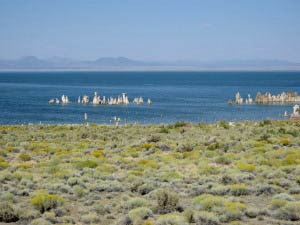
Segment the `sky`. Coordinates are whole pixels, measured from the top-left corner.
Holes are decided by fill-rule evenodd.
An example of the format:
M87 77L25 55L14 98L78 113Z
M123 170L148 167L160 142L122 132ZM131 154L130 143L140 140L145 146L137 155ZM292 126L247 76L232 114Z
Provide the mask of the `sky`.
M55 56L87 60L91 60L101 57L113 57L122 56L139 60L166 61L183 60L206 61L224 60L271 59L286 60L300 63L300 0L93 0L0 0L0 59L12 59L24 56L33 55L40 58L49 58Z

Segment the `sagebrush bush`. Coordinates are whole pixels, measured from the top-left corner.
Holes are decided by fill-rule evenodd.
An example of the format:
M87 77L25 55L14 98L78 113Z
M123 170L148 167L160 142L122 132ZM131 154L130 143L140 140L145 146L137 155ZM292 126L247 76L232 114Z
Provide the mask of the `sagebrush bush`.
M168 213L176 210L177 204L178 206L179 199L178 195L174 192L170 190L166 189L162 189L162 190L157 191L156 195L157 205L157 209L159 213Z
M143 198L135 197L136 198L132 198L128 200L124 203L124 208L129 210L140 207L144 207L150 204L149 203L147 200Z
M62 205L64 201L63 198L57 195L52 194L48 194L48 193L44 191L40 191L38 194L31 198L31 201L34 207L42 213L44 213L44 212Z
M128 214L130 218L134 221L143 220L145 220L152 216L153 214L152 210L146 207L140 207L130 210Z
M280 143L285 146L287 146L291 144L291 142L289 138L287 137L281 137L280 139Z
M248 187L244 184L232 184L234 185L230 185L232 186L230 187L232 195L237 196L246 195L250 193L250 191Z
M196 209L206 211L213 211L214 208L218 208L223 206L224 204L224 200L222 197L216 196L209 194L203 194L199 196L195 198L194 197L193 204L196 208Z
M94 161L90 160L86 160L82 161L76 162L75 166L77 169L90 168L95 168L99 165Z
M184 218L184 217L181 216L177 214L167 214L160 216L157 221L157 225L187 225L187 223Z
M15 209L14 209L10 203L3 201L5 202L0 202L0 222L11 223L11 222L15 222L19 220L19 216Z
M253 172L255 170L256 166L254 164L242 163L237 163L237 168L243 172Z
M19 158L23 161L30 161L31 160L31 156L25 153L21 153L19 156Z
M275 214L279 219L290 221L296 221L300 220L300 202L287 202L286 204L278 209L277 210Z
M194 218L196 224L207 225L220 225L220 222L216 215L210 212L202 211L195 213Z

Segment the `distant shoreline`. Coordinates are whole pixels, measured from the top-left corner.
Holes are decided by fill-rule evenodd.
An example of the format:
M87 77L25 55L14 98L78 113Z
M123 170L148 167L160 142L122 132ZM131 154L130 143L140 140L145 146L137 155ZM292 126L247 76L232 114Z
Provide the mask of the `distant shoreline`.
M168 67L120 67L86 68L31 68L9 69L0 69L0 73L7 72L300 72L300 67L287 67L289 68L281 67L259 67L255 68L251 67L239 67L235 68L229 67L216 68L200 67L175 67L172 66Z

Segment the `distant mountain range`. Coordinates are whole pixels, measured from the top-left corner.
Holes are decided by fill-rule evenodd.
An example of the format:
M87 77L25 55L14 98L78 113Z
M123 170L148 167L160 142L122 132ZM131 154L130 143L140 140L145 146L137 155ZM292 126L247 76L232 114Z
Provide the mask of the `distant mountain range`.
M237 60L215 61L208 62L188 61L153 61L142 61L134 60L124 57L102 57L92 61L75 60L67 58L55 57L44 59L40 59L34 56L26 56L19 59L13 60L0 60L0 70L120 70L124 69L131 70L173 70L239 70L257 70L261 69L266 70L300 70L300 63L280 60Z

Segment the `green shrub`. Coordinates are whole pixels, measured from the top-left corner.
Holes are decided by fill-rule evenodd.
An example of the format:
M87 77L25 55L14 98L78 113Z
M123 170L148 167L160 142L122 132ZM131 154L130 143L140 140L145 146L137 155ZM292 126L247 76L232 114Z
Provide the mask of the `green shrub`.
M68 185L72 186L76 186L74 185L78 184L78 179L74 177L70 177L67 181Z
M19 217L17 213L11 205L7 202L1 202L0 205L0 222L10 223L11 222L15 222L19 220Z
M239 170L243 172L253 172L255 169L257 167L253 164L243 163L237 163L237 165L236 165Z
M149 204L147 200L143 198L135 197L137 198L132 198L125 202L124 207L125 209L129 209L129 210L140 207L147 206Z
M36 219L32 221L31 221L30 225L51 225L53 224L48 221L42 218L37 218L39 219Z
M249 194L250 190L248 188L245 184L235 184L231 185L231 191L232 195L237 196L245 195Z
M281 138L280 139L280 143L285 146L287 146L291 144L291 142L289 138L287 137L283 137Z
M276 215L279 219L281 219L289 221L296 221L300 220L300 202L287 202L285 205L277 210Z
M195 222L196 224L207 225L218 225L220 224L219 220L215 214L213 213L208 212L204 211L200 211L200 212L195 213L194 218L195 218Z
M8 168L10 166L8 162L6 162L1 156L0 158L0 170L2 170Z
M157 191L156 195L157 203L157 209L159 213L168 213L174 211L178 205L179 199L178 195L174 192L170 190L164 189Z
M44 212L55 208L62 205L63 203L63 198L57 195L52 194L48 194L48 193L44 191L40 191L38 194L33 197L32 197L31 201L34 207L42 213L44 213Z
M23 161L30 161L31 159L30 155L29 155L25 153L21 153L19 156L19 158Z
M219 123L220 127L223 127L225 129L229 129L230 127L229 123L227 121L223 120L222 119Z
M86 214L85 214L81 216L81 221L85 224L99 224L100 220L99 214L98 216L96 212L91 212Z
M224 204L224 200L222 197L216 196L209 194L203 194L199 196L195 198L194 197L193 204L196 208L196 209L200 210L209 211L214 211L215 208L219 208L223 206Z
M283 199L272 199L271 203L270 204L270 209L275 210L280 208L286 205L288 201Z
M215 150L220 148L220 144L218 142L214 142L214 143L209 144L207 148L209 150Z
M246 208L244 204L239 202L235 202L227 201L225 204L224 213L220 219L224 222L226 222L241 219L243 212Z
M75 165L77 169L90 168L95 168L99 165L94 161L90 160L86 160L77 162L76 163Z
M250 218L256 218L259 214L260 213L258 208L247 208L245 212L245 215Z
M165 127L162 127L159 132L159 133L163 133L168 134L169 133L169 129Z
M263 127L264 126L273 124L272 123L272 121L270 120L264 120L260 122L259 125Z
M177 122L174 124L175 129L176 128L183 127L187 125L187 122L181 121Z
M81 198L82 197L85 195L85 191L81 186L77 185L76 184L73 188L74 191L77 197Z
M147 219L153 215L152 210L146 207L139 207L134 209L133 208L130 212L129 210L129 217L134 221L140 220L144 220Z
M195 219L194 214L195 214L193 210L191 209L186 209L183 214L184 214L185 220L189 223L195 223Z
M215 162L219 164L227 165L231 164L231 160L227 157L225 156L220 156L216 158Z
M157 221L157 225L187 225L186 221L185 221L184 217L181 216L177 214L167 214L160 216Z

